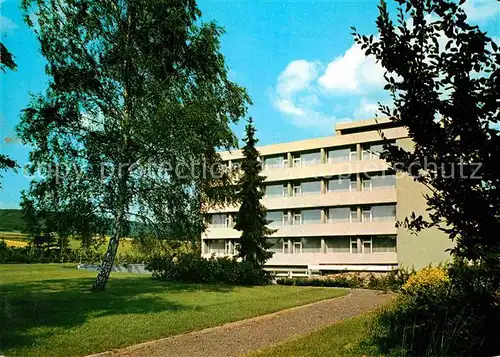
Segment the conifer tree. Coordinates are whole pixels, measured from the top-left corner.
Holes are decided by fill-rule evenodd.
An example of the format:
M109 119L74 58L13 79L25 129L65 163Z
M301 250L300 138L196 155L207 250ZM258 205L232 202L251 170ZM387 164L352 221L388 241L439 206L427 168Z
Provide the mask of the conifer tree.
M238 192L237 197L241 205L236 217L236 222L235 229L242 232L240 243L240 250L239 255L244 261L248 261L258 268L262 268L266 261L272 257L272 253L267 250L270 247L266 240L275 230L269 229L266 225L270 223L266 218L266 208L262 205L260 201L263 197L263 185L265 177L261 175L262 167L261 163L258 159L259 153L255 146L258 141L255 137L256 131L251 117L246 126L246 136L244 139L245 145L242 150L244 157L241 166L242 173L238 182Z

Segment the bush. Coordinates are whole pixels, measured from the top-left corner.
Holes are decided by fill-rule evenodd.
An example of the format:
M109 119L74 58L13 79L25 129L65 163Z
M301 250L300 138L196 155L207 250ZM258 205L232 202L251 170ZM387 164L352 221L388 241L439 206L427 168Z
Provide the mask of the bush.
M272 279L272 275L268 272L254 267L251 263L238 261L229 257L205 259L195 253L183 253L185 254L163 256L154 258L147 264L146 269L152 272L154 278L166 281L174 281L192 283L220 283L232 285L263 285L271 283Z
M500 337L499 329L492 327L500 325L500 311L497 278L488 273L480 266L461 263L456 263L446 268L426 268L412 276L403 287L395 302L379 312L371 329L371 343L376 344L383 354L397 356L445 356L498 355L500 351L498 344Z
M404 269L398 269L400 270L390 272L386 274L377 276L373 274L347 273L342 273L325 277L307 278L281 278L277 280L277 284L283 285L304 286L338 287L357 288L364 288L387 291L398 291L414 272Z

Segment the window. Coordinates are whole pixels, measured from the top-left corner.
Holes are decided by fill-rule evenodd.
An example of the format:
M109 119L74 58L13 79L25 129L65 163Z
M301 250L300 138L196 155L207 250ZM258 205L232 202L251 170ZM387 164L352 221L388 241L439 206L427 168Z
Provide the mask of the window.
M268 251L276 253L283 253L283 240L280 238L268 238L267 240L267 244L270 246L268 250Z
M377 206L372 206L371 210L372 214L372 220L375 221L395 221L396 219L396 205L379 205Z
M311 153L304 153L300 155L301 161L302 166L307 166L321 163L321 152L315 152Z
M225 252L223 252L227 255L233 254L231 241L229 240L225 240Z
M220 228L229 227L229 216L226 214L215 214L211 216L211 221L210 226L216 228Z
M300 157L298 158L294 158L293 161L293 167L300 167L301 165L301 161Z
M295 225L299 225L303 222L300 221L302 221L302 217L300 213L297 213L293 215L293 224Z
M353 254L358 253L357 240L356 238L351 238L350 241L350 253Z
M234 253L235 255L239 254L240 250L240 243L233 243L233 247Z
M288 185L284 184L286 185L283 185L283 197L288 197Z
M302 190L301 185L295 185L293 191L294 196L301 196L301 194Z
M372 187L372 183L370 179L366 179L362 181L362 191L371 191Z
M383 188L388 188L392 187L394 188L396 184L396 178L395 174L387 174L381 173L383 174L373 176L370 178L372 189Z
M288 159L284 159L283 162L283 168L287 168L289 167L289 163Z
M377 144L368 144L364 145L364 148L362 152L362 160L369 160L378 158L380 155L380 153L384 152L384 145L383 143L379 143Z
M357 181L355 180L351 180L350 185L350 191L352 192L356 192L358 190L357 185Z
M277 185L269 185L265 186L265 194L266 198L281 197L284 195L286 186L282 185L284 184L281 184Z
M350 215L351 209L347 207L344 207L340 208L330 208L328 211L328 222L331 223L348 223L350 220Z
M372 253L372 239L370 238L363 238L362 243L362 253L365 254Z
M357 151L351 151L349 156L350 160L350 161L354 161L358 160L358 158Z
M351 158L351 154L352 148L347 147L349 148L342 148L332 149L328 151L328 162L331 163L337 163L344 162L352 160ZM356 153L356 151L353 152Z
M270 227L277 227L282 225L283 219L283 212L281 211L267 211L266 216L266 221L267 219L270 223L267 225Z
M301 188L301 193L303 196L308 195L312 195L321 194L321 182L319 181L314 181L310 182L305 182L301 183L300 190Z
M308 209L310 210L305 210L301 211L302 215L303 224L315 224L322 223L321 220L321 211L323 210L317 209Z
M302 244L302 252L305 253L321 253L321 238L302 238L301 242Z
M290 222L288 214L284 213L283 216L283 224L284 226L289 225L292 223Z
M334 179L330 179L328 182L328 191L331 192L345 192L350 190L351 183L351 179L350 177L346 177L339 176L339 177Z
M272 169L283 168L283 160L284 160L283 156L274 156L270 157L265 157L264 160L264 168L267 169Z
M374 253L385 252L396 252L396 237L394 236L380 236L378 237L373 237L372 240L372 252Z
M359 222L358 216L357 214L357 210L355 209L351 209L350 212L349 220L351 223L355 222Z
M209 252L209 254L224 254L225 252L225 247L224 240L212 240L208 242Z
M288 254L289 252L289 245L288 241L284 240L283 243L283 248L282 250L283 254Z
M367 208L363 208L362 213L362 221L365 222L371 222L372 220L372 213L371 209Z
M350 253L350 239L347 237L331 237L325 239L326 251L328 253Z
M293 253L296 254L301 254L302 252L302 242L300 241L294 241L293 246Z

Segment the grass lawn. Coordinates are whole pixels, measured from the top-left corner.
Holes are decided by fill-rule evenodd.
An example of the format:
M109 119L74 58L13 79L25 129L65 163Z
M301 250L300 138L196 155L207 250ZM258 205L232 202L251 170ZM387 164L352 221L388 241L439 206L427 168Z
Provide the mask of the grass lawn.
M4 337L0 342L0 355L13 356L79 356L108 350L146 341L243 319L346 294L345 290L329 288L278 286L252 287L238 287L219 285L183 284L166 283L154 280L147 275L124 273L112 273L107 291L93 294L89 289L96 273L77 270L70 265L35 265L0 265L0 337Z
M274 346L258 351L249 354L248 357L280 357L284 356L305 357L323 357L327 356L338 357L357 357L378 356L377 350L372 346L368 346L362 343L368 332L369 324L372 318L372 315L364 315L349 319L342 322L284 342Z

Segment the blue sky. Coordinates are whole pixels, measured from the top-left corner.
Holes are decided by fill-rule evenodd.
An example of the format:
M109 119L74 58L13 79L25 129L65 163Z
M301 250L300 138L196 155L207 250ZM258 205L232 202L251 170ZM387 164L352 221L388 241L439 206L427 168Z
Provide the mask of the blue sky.
M386 101L380 67L371 60L365 58L361 50L352 41L350 26L355 26L363 34L374 34L378 0L285 1L217 1L203 0L198 3L205 21L215 20L227 30L222 39L222 49L230 69L230 78L248 89L254 103L249 114L254 118L261 145L328 135L332 135L334 122L374 117L377 100ZM16 140L14 129L18 121L21 109L29 102L29 93L41 93L46 85L44 62L35 37L23 22L18 0L0 0L0 35L2 41L16 57L18 68L16 72L0 73L0 148L3 153L11 156L22 165L27 162L29 150ZM464 6L471 22L478 24L498 41L500 34L500 4L494 0L469 0ZM21 173L4 173L0 198L0 208L18 208L20 191L28 186L30 179ZM243 124L235 126L234 131L241 137ZM394 4L389 0L389 6L393 8Z

